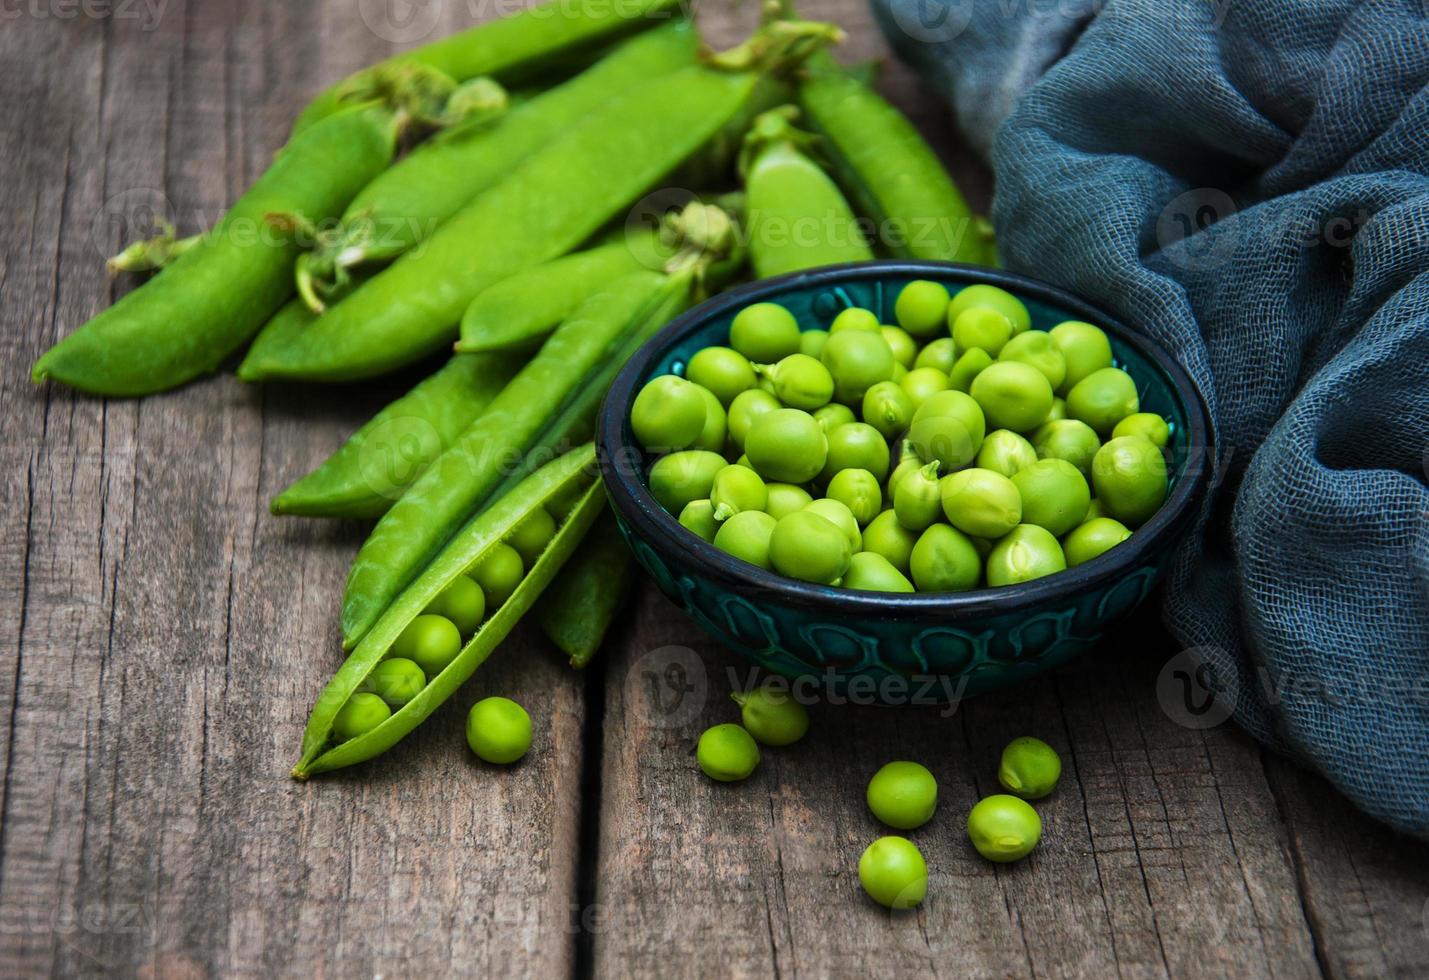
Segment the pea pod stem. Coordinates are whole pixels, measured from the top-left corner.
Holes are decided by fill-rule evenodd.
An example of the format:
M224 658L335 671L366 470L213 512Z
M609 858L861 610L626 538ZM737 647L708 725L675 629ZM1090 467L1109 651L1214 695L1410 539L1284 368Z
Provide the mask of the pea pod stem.
M156 271L164 268L201 241L203 236L197 235L179 239L173 224L160 220L155 236L131 244L106 262L106 268L111 275Z

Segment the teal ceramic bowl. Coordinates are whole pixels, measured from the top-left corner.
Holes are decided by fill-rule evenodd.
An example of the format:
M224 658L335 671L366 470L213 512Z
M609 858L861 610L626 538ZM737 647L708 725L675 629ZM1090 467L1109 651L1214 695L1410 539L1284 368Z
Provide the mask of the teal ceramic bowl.
M715 638L768 669L852 697L895 703L966 696L1015 683L1077 656L1148 597L1190 528L1213 469L1212 435L1203 399L1183 369L1164 351L1073 295L1029 278L994 270L943 263L892 261L830 267L759 282L721 294L669 325L632 358L615 382L602 411L598 435L602 473L618 522L639 563L663 592ZM690 356L706 346L727 344L731 318L750 303L772 300L791 309L805 329L827 327L837 313L850 306L866 307L893 323L893 304L903 285L917 278L943 282L952 291L972 283L992 283L1017 295L1029 308L1034 329L1047 329L1069 318L1095 323L1110 335L1116 364L1136 380L1143 410L1159 413L1171 423L1171 493L1159 512L1120 546L1076 568L1016 586L943 594L893 594L839 589L793 581L732 558L683 528L649 493L645 479L651 462L634 440L628 420L632 401L645 382L667 373L682 374Z

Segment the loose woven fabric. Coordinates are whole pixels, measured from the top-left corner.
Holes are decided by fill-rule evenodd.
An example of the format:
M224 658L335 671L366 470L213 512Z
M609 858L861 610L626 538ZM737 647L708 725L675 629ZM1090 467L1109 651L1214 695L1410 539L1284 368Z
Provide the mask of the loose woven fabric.
M1105 3L1029 4L966 0L872 0L891 43L949 100L971 144L990 149L997 182L994 217L1004 262L1085 296L1175 353L1199 384L1215 419L1222 479L1165 588L1165 616L1174 636L1208 662L1239 722L1256 737L1319 770L1367 812L1401 830L1429 838L1429 231L1429 24L1416 2L1115 0Z

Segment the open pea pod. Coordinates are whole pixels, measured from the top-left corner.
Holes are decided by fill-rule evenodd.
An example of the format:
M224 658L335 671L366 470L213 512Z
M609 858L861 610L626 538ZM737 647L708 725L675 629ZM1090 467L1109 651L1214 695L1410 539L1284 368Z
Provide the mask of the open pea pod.
M390 606L320 694L304 734L301 757L291 774L297 779L366 761L391 748L447 700L492 653L560 570L601 512L606 501L594 473L595 448L588 444L545 465L468 523ZM540 509L558 511L574 492L580 496L515 589L471 634L453 660L427 681L418 693L373 728L344 741L337 739L334 727L340 713L416 617L420 615L461 576L476 567Z

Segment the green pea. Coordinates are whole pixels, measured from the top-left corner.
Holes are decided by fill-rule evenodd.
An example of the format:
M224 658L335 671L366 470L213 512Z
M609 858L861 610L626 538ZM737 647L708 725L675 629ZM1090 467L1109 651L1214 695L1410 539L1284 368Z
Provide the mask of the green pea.
M520 555L515 549L503 544L494 545L471 571L472 576L482 588L491 609L499 608L520 584L525 572L525 567Z
M1036 330L1028 330L1013 337L1004 345L998 356L998 360L1023 362L1035 368L1045 376L1051 388L1055 390L1063 384L1066 376L1067 366L1065 357L1047 332Z
M949 291L940 283L924 280L914 280L905 285L895 302L895 318L899 325L910 334L919 337L929 337L945 328L945 318L950 299Z
M743 511L732 516L721 524L713 540L714 546L738 559L764 569L770 569L770 542L776 523L776 519L761 511Z
M378 695L390 708L400 708L419 694L426 685L427 679L420 667L411 659L392 657L379 662L368 675L363 684L362 690Z
M1013 327L1014 333L1019 333L1030 328L1030 315L1024 304L1012 294L998 287L985 284L976 284L965 287L953 296L948 308L946 318L950 325L966 310L977 307L992 308L1008 318Z
M989 469L970 468L949 475L940 482L942 510L952 525L966 534L996 539L1009 532L1021 522L1023 509L1020 493L1011 479Z
M878 820L894 829L911 830L923 826L932 818L937 802L937 783L931 772L921 764L909 761L895 761L882 766L869 782L866 791L866 798L869 809Z
M1001 539L994 545L986 560L986 573L988 584L995 587L1015 584L1031 580L1065 570L1066 562L1060 545L1051 532L1037 525L1022 524Z
M784 307L775 303L761 302L742 309L732 320L730 330L730 347L754 363L770 364L799 351L801 338L798 322L792 313Z
M711 391L726 409L739 393L756 386L757 380L754 370L748 359L731 348L714 346L702 349L691 358L686 368L686 379Z
M911 421L915 406L911 397L900 384L892 381L884 381L872 386L865 394L863 401L863 419L879 431L885 439L891 439L901 434Z
M830 481L826 489L826 496L843 504L850 510L860 527L867 524L882 511L883 500L881 484L870 471L858 468L840 470Z
M1034 367L1019 361L999 361L986 367L972 380L970 393L982 409L990 425L1020 431L1030 431L1044 421L1052 405L1053 391L1045 376Z
M1079 470L1068 461L1059 459L1042 459L1014 475L1011 479L1022 498L1022 523L1043 527L1056 536L1064 534L1083 522L1090 499L1090 488Z
M841 426L857 421L857 416L849 406L835 402L824 406L813 413L815 419L826 434L830 433Z
M1092 464L1092 480L1103 511L1129 527L1136 527L1148 520L1160 507L1166 498L1169 486L1165 459L1162 450L1143 436L1123 436L1109 441L1098 450Z
M851 330L855 331L876 332L880 330L881 324L878 317L871 311L863 308L852 307L842 311L835 317L830 326L829 331L831 335Z
M942 510L940 488L938 477L938 463L933 462L903 477L899 482L893 496L893 511L899 523L910 531L921 531L942 518Z
M832 376L835 384L835 398L846 405L859 404L868 388L881 381L890 380L895 362L892 350L877 330L872 331L850 329L832 333L821 355L822 362Z
M472 751L481 759L489 763L502 765L516 762L529 751L532 741L532 723L529 715L523 707L513 700L503 697L489 697L476 702L469 711L465 726L466 740Z
M438 675L460 652L462 645L461 635L454 623L442 616L427 614L415 616L390 647L391 656L414 661L428 678Z
M1060 420L1067 418L1066 404L1065 399L1058 397L1054 397L1052 405L1044 422L1048 422Z
M801 487L784 483L769 483L766 488L768 498L765 511L777 520L788 514L801 510L812 501L811 495Z
M728 436L731 443L742 451L749 430L758 417L780 409L782 405L780 401L774 394L756 388L740 393L732 402L728 411Z
M706 388L696 386L706 404L705 424L691 448L716 452L724 451L727 432L727 412L716 396Z
M859 877L864 890L875 901L886 908L902 910L914 908L926 897L928 878L926 862L916 846L904 837L887 836L876 840L863 852L859 862Z
M1089 504L1087 512L1084 518L1083 523L1106 516L1099 501L1094 496Z
M993 363L993 359L984 349L974 348L961 355L949 372L949 388L963 392L969 392L973 383L978 375Z
M819 474L821 481L828 482L836 473L846 469L864 469L870 472L881 482L887 477L891 460L888 444L884 436L873 426L862 422L851 422L836 428L828 434L828 451L824 466Z
M774 570L788 577L818 584L833 584L845 574L854 551L848 535L837 524L816 512L806 509L783 517L777 521L770 542L769 557Z
M1032 443L1022 436L1008 429L999 429L987 434L976 456L976 465L980 468L993 471L1009 477L1037 460L1038 455Z
M909 475L913 472L921 469L928 464L917 458L913 457L901 460L888 479L885 497L885 501L889 509L893 508L898 485Z
M811 329L801 332L799 352L815 358L820 358L824 347L830 334L826 331L819 329Z
M1129 537L1132 532L1124 525L1113 518L1099 517L1084 522L1070 532L1063 540L1063 549L1069 567L1076 567L1108 551Z
M1064 394L1094 372L1113 366L1113 356L1109 340L1104 331L1094 325L1079 321L1065 321L1049 330L1051 338L1063 355L1066 363L1066 375L1058 392Z
M1013 334L1013 324L1008 318L997 310L987 307L971 307L960 314L951 324L951 335L957 349L961 351L980 349L995 359Z
M882 326L880 332L892 351L896 363L901 364L904 368L911 369L914 365L918 351L917 344L907 331L894 326Z
M852 555L849 567L840 584L843 588L856 590L895 593L913 593L917 591L905 575L883 556L871 551L861 551Z
M829 454L829 438L811 415L798 409L780 409L760 416L755 420L746 437L744 449L755 471L766 480L798 484L808 482L821 472Z
M768 499L767 489L764 482L754 470L740 465L731 465L717 473L711 488L710 500L715 509L715 519L722 522L743 511L763 511L767 505Z
M705 423L705 401L697 386L672 374L654 379L643 387L631 407L631 425L636 439L647 451L655 453L688 448L699 436Z
M892 371L890 375L889 380L896 383L901 383L902 379L907 375L909 369L895 359Z
M1101 444L1094 430L1083 422L1073 419L1060 419L1044 423L1033 434L1033 445L1039 457L1049 459L1061 459L1070 463L1085 475L1089 474L1093 459Z
M934 395L927 399L914 415L908 434L908 441L922 459L939 463L948 470L961 468L974 460L983 440L986 424L982 409L970 395L958 391L948 390Z
M543 507L534 511L507 536L506 543L517 551L526 567L533 566L554 536L557 529L555 520Z
M467 575L458 575L436 598L431 601L423 612L427 614L444 617L452 622L462 636L470 636L484 619L486 608L485 596L477 582Z
M881 555L904 576L909 575L911 555L919 534L904 527L898 520L894 511L886 510L875 517L863 531L863 546L866 551Z
M708 498L689 502L682 510L678 519L680 524L707 542L713 542L720 525L715 516L715 509L713 504Z
M914 369L932 368L941 371L946 375L951 373L958 359L956 346L954 340L950 337L941 337L926 344L915 359Z
M970 839L978 853L990 861L1005 863L1020 860L1035 848L1041 838L1041 821L1035 809L1025 801L1015 796L998 794L987 797L974 806L968 815L967 828Z
M848 539L853 553L861 550L862 543L861 528L857 519L850 508L841 501L830 498L813 499L804 509L805 512L816 514L823 517L841 529Z
M1159 448L1165 448L1170 438L1170 427L1164 418L1154 413L1139 412L1128 416L1117 423L1112 432L1112 438L1137 435L1146 438Z
M1121 419L1139 412L1139 400L1134 380L1126 373L1118 368L1110 367L1095 371L1076 384L1066 395L1067 410L1070 417L1085 422L1101 436L1109 436Z
M697 761L703 772L712 779L722 782L730 782L742 780L752 774L760 759L759 749L753 737L741 726L733 724L720 724L707 729L700 737L697 747Z
M1002 751L998 776L999 782L1009 793L1024 799L1039 799L1047 796L1053 791L1060 777L1062 766L1059 756L1051 746L1037 738L1026 736L1014 739Z
M361 692L353 694L335 716L333 724L334 738L340 742L345 742L365 734L376 728L390 717L392 712L388 705L377 694Z
M898 383L910 397L915 412L927 398L950 387L948 375L940 369L931 367L915 367Z
M687 450L662 457L650 468L649 485L652 494L665 510L677 516L690 501L708 498L716 474L729 464L720 453L703 450Z
M977 586L982 572L982 562L973 543L965 534L946 524L939 523L928 527L919 538L912 551L910 558L910 575L920 592L955 592L971 590Z
M785 405L811 412L829 403L834 395L834 380L828 369L819 360L800 353L794 353L775 364L761 368L762 372L773 381L773 393Z
M807 732L810 722L808 713L804 706L792 698L788 691L766 684L748 692L732 692L731 697L740 707L743 728L757 741L768 746L780 747L797 743Z

